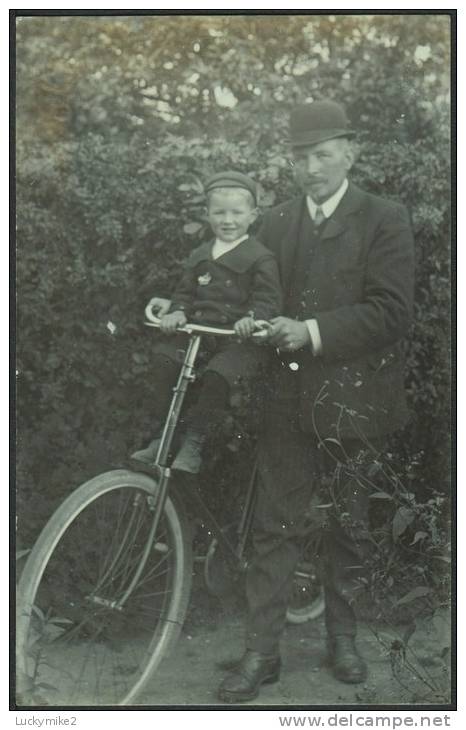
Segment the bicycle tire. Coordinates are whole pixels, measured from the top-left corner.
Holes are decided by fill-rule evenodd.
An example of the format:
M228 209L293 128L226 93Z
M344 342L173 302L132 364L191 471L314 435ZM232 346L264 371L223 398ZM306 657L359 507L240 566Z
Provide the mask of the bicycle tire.
M19 704L46 705L129 705L142 690L163 658L169 653L180 633L187 610L191 590L192 568L191 540L183 506L175 490L171 488L143 573L123 606L117 606L129 585L147 543L157 485L156 480L148 475L124 470L116 470L99 475L77 488L54 513L44 528L29 556L18 586L17 643L17 685ZM125 524L125 513L130 515L130 522Z
M325 602L323 586L317 580L312 566L305 564L300 564L295 572L292 595L287 609L286 618L289 623L294 624L301 624L319 618L323 613L325 609Z

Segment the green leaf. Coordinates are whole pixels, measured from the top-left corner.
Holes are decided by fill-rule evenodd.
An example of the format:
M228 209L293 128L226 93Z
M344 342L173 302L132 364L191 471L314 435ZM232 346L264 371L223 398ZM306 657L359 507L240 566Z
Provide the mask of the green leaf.
M32 606L32 611L43 621L45 621L45 616L43 612L35 605Z
M185 224L183 227L184 232L188 234L189 235L193 235L197 233L203 228L203 224L196 222L192 222Z
M391 500L393 499L392 495L382 491L378 491L380 492L375 492L368 496L371 498L374 499L384 499Z
M411 543L411 545L413 545L417 543L417 542L426 538L427 536L428 538L428 533L427 533L423 531L417 531L415 535L413 540Z
M401 506L397 511L393 519L392 528L392 532L393 540L396 542L399 538L405 531L407 527L411 524L415 517L415 514L413 510L407 507Z
M56 692L58 691L56 687L48 683L44 682L41 682L36 685L36 689L42 689L51 691Z
M433 592L432 589L425 586L418 586L409 591L407 594L397 601L396 600L395 605L403 605L408 603L419 598L421 598L431 594Z
M50 624L71 624L75 623L71 620L66 618L56 617L54 617L48 620L49 625Z

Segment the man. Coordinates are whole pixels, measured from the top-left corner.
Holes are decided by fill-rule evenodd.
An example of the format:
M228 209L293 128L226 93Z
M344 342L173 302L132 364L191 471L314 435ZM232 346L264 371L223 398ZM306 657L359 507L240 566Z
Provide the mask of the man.
M300 554L306 511L325 471L337 476L331 496L335 508L326 510L323 559L329 658L334 675L343 682L364 682L368 669L356 646L356 620L354 605L367 551L367 515L370 490L364 480L355 478L365 450L376 456L383 447L384 437L405 424L407 418L400 339L406 334L412 314L413 280L413 240L405 207L363 191L347 180L354 158L347 119L340 105L330 101L318 101L298 107L291 114L290 127L296 181L304 194L267 212L258 237L276 254L285 296L284 315L273 319L269 337L277 352L271 375L271 389L259 442L259 488L255 519L253 555L247 577L248 612L245 655L232 665L218 692L222 702L241 702L256 698L262 684L278 681L280 670L279 640L283 630L294 570Z

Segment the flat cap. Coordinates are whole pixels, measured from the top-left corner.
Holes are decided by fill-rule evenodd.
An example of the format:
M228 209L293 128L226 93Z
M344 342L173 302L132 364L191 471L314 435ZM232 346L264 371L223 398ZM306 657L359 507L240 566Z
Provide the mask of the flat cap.
M320 100L294 107L290 115L290 142L293 147L308 146L339 137L352 137L356 134L351 129L343 107L331 100Z
M210 178L207 181L205 185L205 192L207 193L218 188L242 188L248 190L254 198L254 202L257 203L257 187L255 182L251 178L244 174L236 171L223 171L215 174Z

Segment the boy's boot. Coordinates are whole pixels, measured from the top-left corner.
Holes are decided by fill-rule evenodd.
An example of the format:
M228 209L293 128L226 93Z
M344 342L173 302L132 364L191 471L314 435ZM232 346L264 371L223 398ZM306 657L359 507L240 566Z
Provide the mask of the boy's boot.
M134 460L139 461L145 464L150 465L154 463L157 454L161 439L162 438L158 437L151 441L149 445L145 449L137 451L132 454L130 458Z
M199 472L201 465L201 458L202 448L206 438L204 434L190 429L187 432L183 443L172 465L172 469L195 474Z
M161 439L162 431L162 422L156 418L153 423L153 433L157 434L156 436L149 444L146 448L137 451L130 455L130 459L140 462L146 465L150 465L154 464L157 454Z

